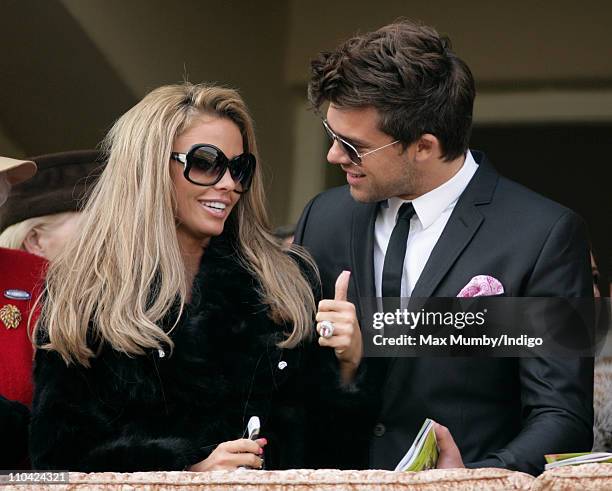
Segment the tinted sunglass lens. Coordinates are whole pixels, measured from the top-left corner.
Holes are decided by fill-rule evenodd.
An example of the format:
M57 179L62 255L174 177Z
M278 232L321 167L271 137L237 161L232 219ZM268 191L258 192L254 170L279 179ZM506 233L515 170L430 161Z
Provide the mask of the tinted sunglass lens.
M197 148L190 152L188 160L190 164L189 176L191 180L201 184L210 184L215 182L219 176L220 172L224 170L221 158L218 151L211 147L202 146Z
M323 124L325 131L327 135L332 141L333 142L336 138L336 136L326 124Z
M339 139L339 141L346 154L347 154L352 163L356 164L357 165L361 165L361 160L357 153L355 149L347 143L342 140Z
M255 162L255 158L250 154L244 154L231 160L229 165L231 177L238 183L238 192L244 192L248 190L250 186L254 172Z
M361 164L361 160L357 153L355 149L341 138L334 133L324 121L323 125L325 129L326 133L332 142L337 141L343 150L354 164L359 165Z

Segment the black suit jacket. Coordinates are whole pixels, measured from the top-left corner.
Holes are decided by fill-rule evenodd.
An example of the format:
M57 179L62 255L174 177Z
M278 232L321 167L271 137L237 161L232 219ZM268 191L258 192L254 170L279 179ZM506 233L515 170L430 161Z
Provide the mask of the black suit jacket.
M321 449L310 464L320 467L393 469L410 445L424 419L430 417L449 428L468 467L502 467L536 474L544 470L543 454L590 450L592 442L593 359L491 358L408 358L384 359L367 358L362 361L355 383L320 404L322 426L311 434ZM500 176L480 153L473 152L480 167L460 198L413 291L412 297L454 297L475 275L488 274L500 280L508 296L541 297L592 297L587 238L583 221L570 210ZM373 241L377 204L356 203L345 186L321 193L307 205L298 224L295 240L312 253L320 269L324 298L333 298L335 280L343 269L352 271L348 299L361 311L360 298L374 297Z

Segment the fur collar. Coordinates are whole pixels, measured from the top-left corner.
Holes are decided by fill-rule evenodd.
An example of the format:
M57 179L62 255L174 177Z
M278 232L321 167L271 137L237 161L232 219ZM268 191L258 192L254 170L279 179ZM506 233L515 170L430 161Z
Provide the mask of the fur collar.
M268 316L269 308L261 303L257 281L241 264L232 248L222 238L211 242L204 256L194 283L196 291L177 325L170 334L175 346L172 351L152 349L133 357L104 346L89 368L78 365L66 366L56 352L38 350L35 372L36 391L33 414L32 439L33 463L41 468L68 468L82 470L131 470L180 469L186 465L204 459L217 443L240 438L250 416L259 415L266 436L275 432L269 429L279 402L295 384L290 382L299 372L301 350L281 350L276 345L285 327L272 322ZM163 327L171 328L174 318L169 314Z
M223 235L212 238L202 257L199 270L194 279L192 294L192 300L188 308L191 313L205 310L213 306L218 307L224 307L230 309L238 304L246 306L256 307L260 311L262 299L260 284L242 262L237 251L228 238Z
M242 263L235 249L225 236L212 239L204 254L193 285L192 298L176 328L171 333L175 346L172 356L166 359L175 383L181 384L185 381L210 380L211 375L226 379L227 383L216 388L221 392L237 385L249 393L248 397L261 391L269 393L288 379L299 365L300 350L285 350L278 348L277 344L284 339L291 326L276 323L269 318L269 306L262 303L262 297L259 283ZM289 369L278 368L283 360L289 365Z
M161 350L147 349L144 356L127 356L105 345L92 363L99 386L108 389L106 396L112 399L124 397L134 400L156 399L159 395L160 382L166 392L163 397L182 399L184 403L200 398L211 403L239 392L247 400L259 390L267 393L285 382L299 365L300 350L283 350L277 346L290 326L276 324L269 317L269 307L261 302L258 282L241 263L235 250L223 236L212 240L203 257L193 285L192 301L187 305L175 327L178 310L176 305L160 322L160 326L170 335L175 347L163 346ZM291 369L278 369L279 363L286 359ZM108 379L110 370L112 381Z

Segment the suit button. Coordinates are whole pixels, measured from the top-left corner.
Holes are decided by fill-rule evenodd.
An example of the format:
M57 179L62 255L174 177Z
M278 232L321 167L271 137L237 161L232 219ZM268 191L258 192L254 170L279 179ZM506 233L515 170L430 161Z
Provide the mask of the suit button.
M373 430L373 434L378 437L382 437L385 434L386 430L386 429L385 425L381 423L377 423L374 428Z

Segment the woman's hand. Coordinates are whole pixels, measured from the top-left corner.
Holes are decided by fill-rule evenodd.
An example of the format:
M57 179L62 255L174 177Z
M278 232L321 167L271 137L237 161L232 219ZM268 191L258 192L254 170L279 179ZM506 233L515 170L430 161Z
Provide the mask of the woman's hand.
M221 443L216 448L207 458L185 469L189 471L199 472L217 470L234 470L240 467L247 467L255 469L261 469L263 465L263 447L268 443L264 437L257 440L241 439Z
M317 332L321 335L322 321L331 321L334 327L331 337L326 338L321 336L319 340L319 345L325 347L332 347L340 364L341 375L343 383L348 383L352 381L355 373L361 361L363 350L363 342L354 304L347 301L347 294L350 276L350 271L343 271L338 277L335 287L335 295L333 300L320 300L316 318L317 324Z

